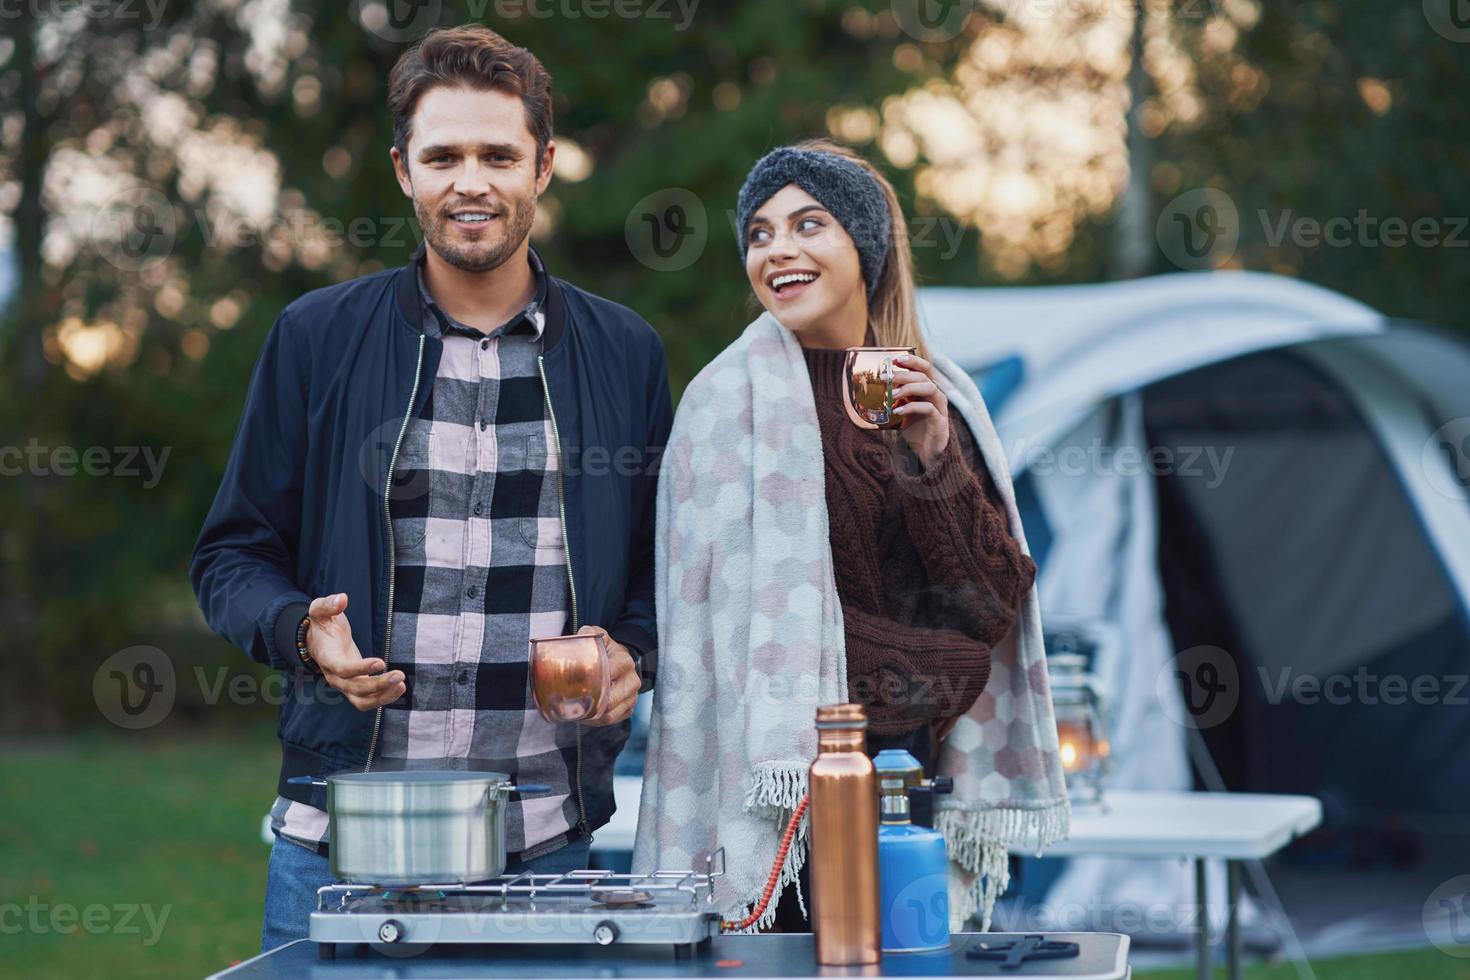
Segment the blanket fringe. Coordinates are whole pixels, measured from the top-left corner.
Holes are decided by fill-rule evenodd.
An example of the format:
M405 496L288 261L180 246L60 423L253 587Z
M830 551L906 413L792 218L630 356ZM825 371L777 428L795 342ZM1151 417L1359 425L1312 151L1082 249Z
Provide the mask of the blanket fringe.
M1036 853L1066 836L1070 821L1070 803L1065 797L1040 808L1005 807L985 810L943 809L935 813L935 827L944 835L950 860L965 873L958 883L951 875L951 928L959 928L978 912L981 918L981 931L989 931L995 902L1009 885L1009 844L1024 844L1034 836Z
M788 821L806 792L807 766L793 763L763 763L754 767L750 786L746 794L745 809L749 812L763 816L777 816L783 810Z
M1009 845L1032 843L1038 855L1045 848L1066 836L1070 822L1070 803L1065 797L1040 807L1002 807L991 809L940 809L935 815L935 828L944 835L949 856L959 873L951 875L951 926L958 930L978 912L982 931L989 931L995 903L1009 885ZM778 833L784 829L807 791L807 766L798 764L766 763L755 768L745 801L747 812L772 820ZM773 927L780 895L788 886L794 886L802 915L809 916L798 876L807 859L810 813L803 816L779 874L771 902L746 933L760 932ZM751 915L761 896L759 891L726 913L728 918L738 922ZM763 890L767 875L761 875L759 889Z
M785 830L802 798L806 795L807 766L800 764L778 763L764 763L755 768L745 804L748 811L774 820L778 835ZM803 815L783 863L771 901L755 923L739 933L758 933L773 926L780 896L787 887L794 885L799 906L803 915L808 915L800 885L799 874L806 861L810 810ZM768 865L760 877L757 894L726 912L726 918L733 921L742 921L751 914L758 903L769 873ZM772 853L766 861L775 859Z

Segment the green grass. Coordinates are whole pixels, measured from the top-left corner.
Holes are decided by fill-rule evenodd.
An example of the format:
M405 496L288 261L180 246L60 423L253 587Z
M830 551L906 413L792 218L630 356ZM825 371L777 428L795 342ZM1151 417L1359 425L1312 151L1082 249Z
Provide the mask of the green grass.
M239 732L152 736L104 731L53 743L0 744L0 798L5 801L0 844L0 974L32 978L106 978L203 977L258 950L268 848L258 837L259 821L273 797L278 755L270 728L254 724ZM1433 949L1312 963L1316 980L1470 980L1470 960L1453 959ZM63 920L73 931L56 932L47 921L51 909L83 911L93 905L93 931ZM1250 966L1249 980L1297 980L1291 963ZM1193 972L1181 970L1140 974L1156 980L1187 980ZM28 922L31 904L44 905L41 930ZM123 910L147 905L162 928L157 930L142 913ZM130 933L116 928L131 913Z
M0 794L6 812L0 828L0 906L22 905L23 923L10 911L0 922L0 973L17 977L102 978L201 977L258 952L268 848L259 838L259 822L273 798L279 754L270 728L251 727L248 733L159 738L113 730L48 744L11 743L0 747ZM53 930L49 914L81 916L92 906L91 930L61 917L56 923L71 932ZM40 930L33 928L28 906L43 905ZM157 928L149 922L140 906L151 907Z
M1374 955L1311 961L1311 975L1318 980L1470 980L1470 960L1453 958L1435 949L1427 949ZM1292 963L1254 964L1244 969L1246 980L1297 980L1301 975ZM1195 975L1192 969L1136 973L1137 980L1193 980ZM1215 970L1215 978L1226 977L1224 967Z

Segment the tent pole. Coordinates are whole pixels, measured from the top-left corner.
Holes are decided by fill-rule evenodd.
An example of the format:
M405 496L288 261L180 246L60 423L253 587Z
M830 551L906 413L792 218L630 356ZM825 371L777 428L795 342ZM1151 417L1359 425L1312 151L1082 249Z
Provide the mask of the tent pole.
M1212 974L1206 876L1206 863L1204 858L1199 857L1195 859L1195 882L1197 922L1196 939L1196 954L1197 976L1200 980L1211 980Z

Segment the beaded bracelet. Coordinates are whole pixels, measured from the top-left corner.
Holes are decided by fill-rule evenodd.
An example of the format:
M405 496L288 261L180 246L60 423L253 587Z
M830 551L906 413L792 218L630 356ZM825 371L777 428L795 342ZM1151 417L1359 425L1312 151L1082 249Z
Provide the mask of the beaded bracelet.
M319 666L309 653L306 641L306 637L310 622L310 617L304 617L296 630L296 640L298 656L309 672L319 675L323 673Z

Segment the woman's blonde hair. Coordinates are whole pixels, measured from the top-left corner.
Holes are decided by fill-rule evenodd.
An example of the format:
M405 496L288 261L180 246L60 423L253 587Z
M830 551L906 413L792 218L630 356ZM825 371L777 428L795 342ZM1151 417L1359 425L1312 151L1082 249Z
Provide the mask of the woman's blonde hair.
M929 354L917 314L915 295L916 277L906 221L894 187L872 164L850 148L824 138L813 138L795 144L796 149L834 154L858 164L872 176L882 190L889 213L891 228L889 248L877 285L869 299L869 324L877 347L914 347L919 355L927 359Z

